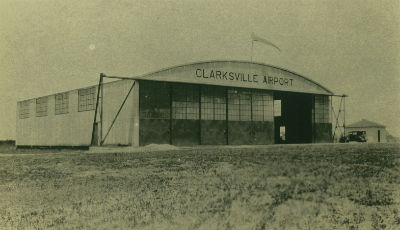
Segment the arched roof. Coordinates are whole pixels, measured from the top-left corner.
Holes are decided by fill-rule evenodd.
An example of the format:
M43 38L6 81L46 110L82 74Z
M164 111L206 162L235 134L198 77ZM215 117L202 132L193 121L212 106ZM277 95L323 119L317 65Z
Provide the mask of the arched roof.
M318 83L304 76L282 68L262 63L232 60L215 60L211 61L205 61L173 66L135 77L131 79L144 80L149 80L171 82L176 82L198 84L215 85L250 88L309 93L327 95L334 95L330 90Z

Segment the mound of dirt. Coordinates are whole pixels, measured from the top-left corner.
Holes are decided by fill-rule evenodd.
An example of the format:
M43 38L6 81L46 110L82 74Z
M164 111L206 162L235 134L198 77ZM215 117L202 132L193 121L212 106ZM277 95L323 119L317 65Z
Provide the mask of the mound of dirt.
M109 153L122 152L140 152L147 151L145 152L152 151L162 151L175 150L179 148L177 147L172 145L166 144L150 144L148 145L139 147L127 146L123 147L119 146L105 146L101 147L95 146L90 148L88 152L100 153L104 153L111 152Z
M148 150L175 150L179 148L177 147L172 145L166 144L150 144L145 146L144 145L143 149Z

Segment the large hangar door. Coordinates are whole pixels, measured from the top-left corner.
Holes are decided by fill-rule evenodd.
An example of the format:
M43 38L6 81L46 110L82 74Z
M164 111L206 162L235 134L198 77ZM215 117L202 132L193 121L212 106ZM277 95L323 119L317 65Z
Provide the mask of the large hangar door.
M201 115L201 138L201 144L208 145L223 145L227 144L227 137L226 110L226 92L225 88L221 87L213 86L201 86L201 109L200 107Z
M164 82L159 82L141 81L139 93L140 97L139 102L140 100L140 118L139 141L140 145L145 145L153 143L164 144L169 144L170 142L170 88L168 84Z
M187 146L196 145L200 144L199 137L200 133L199 126L199 86L195 85L183 84L173 84L171 93L172 103L171 138L171 144L176 145L183 145Z
M274 142L273 135L274 135L273 128L273 113L272 109L273 97L272 92L242 89L228 89L228 144L234 145L247 144L271 144Z
M276 124L275 135L279 135L279 126L284 126L285 132L285 139L283 143L311 143L312 141L312 95L307 94L295 93L285 93L276 93L275 99L281 99L281 117L278 119L274 118L276 123L279 119L279 124Z

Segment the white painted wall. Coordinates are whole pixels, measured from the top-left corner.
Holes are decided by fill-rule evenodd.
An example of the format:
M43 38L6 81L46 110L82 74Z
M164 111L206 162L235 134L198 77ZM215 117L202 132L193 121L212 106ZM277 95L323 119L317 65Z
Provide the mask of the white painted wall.
M90 145L94 115L95 110L78 112L78 89L69 91L69 106L67 114L55 115L55 95L48 95L48 105L47 116L40 117L36 117L36 104L35 99L31 99L29 118L19 119L19 104L17 109L16 140L16 145L39 146L86 146ZM139 130L131 130L131 123L137 118L132 115L132 112L139 109L138 100L133 97L138 94L134 91L138 89L138 83L132 91L108 136L105 144L111 144L136 145L133 134ZM133 82L132 80L124 80L104 84L103 135L104 136L128 91ZM99 122L100 114L98 113L97 119Z
M136 82L119 115L116 120L107 137L103 145L119 144L124 145L135 145L133 138L133 134L132 125L135 121L136 117L134 112L139 110L138 97L138 91L139 87L138 82ZM110 84L104 84L103 121L103 138L105 137L108 130L119 109L130 89L134 81L130 80L124 80L120 81L117 81ZM138 116L136 120L139 120Z

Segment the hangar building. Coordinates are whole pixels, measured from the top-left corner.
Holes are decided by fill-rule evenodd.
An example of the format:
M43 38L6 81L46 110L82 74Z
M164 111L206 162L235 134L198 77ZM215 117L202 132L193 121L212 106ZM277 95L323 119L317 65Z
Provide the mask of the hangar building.
M260 63L241 61L207 61L172 67L136 77L126 78L101 75L99 85L69 91L18 102L16 145L20 147L39 147L43 146L62 147L66 146L83 147L91 145L118 145L143 146L151 143L179 145L236 145L247 144L252 145L282 143L309 143L332 142L332 124L330 114L332 92L321 85L303 76L284 69ZM114 82L103 83L103 77L120 78Z

